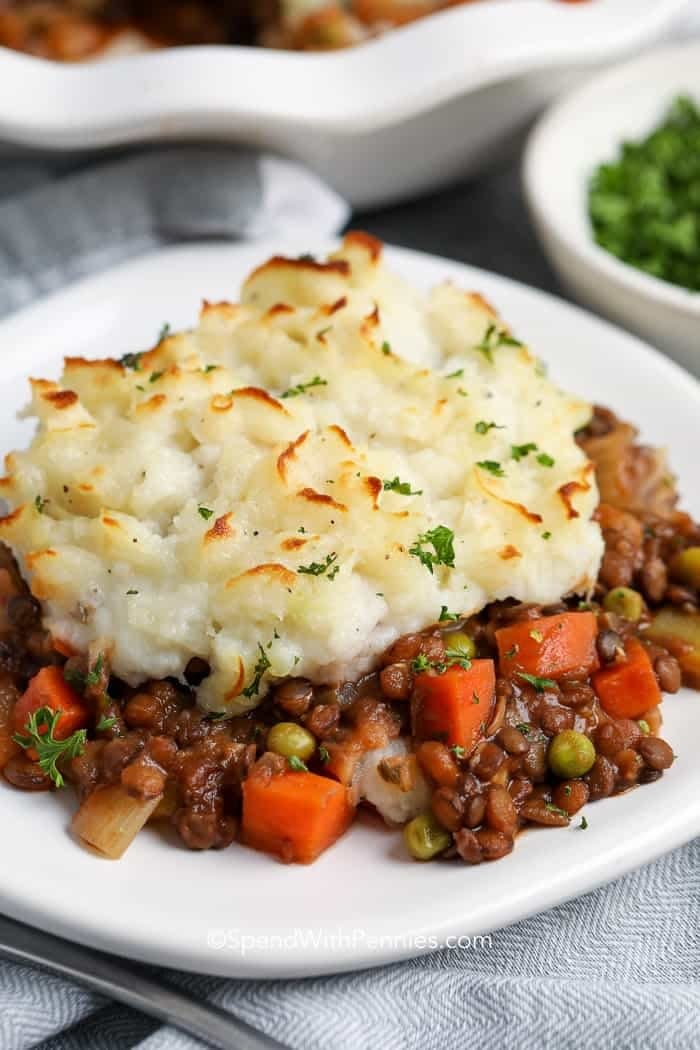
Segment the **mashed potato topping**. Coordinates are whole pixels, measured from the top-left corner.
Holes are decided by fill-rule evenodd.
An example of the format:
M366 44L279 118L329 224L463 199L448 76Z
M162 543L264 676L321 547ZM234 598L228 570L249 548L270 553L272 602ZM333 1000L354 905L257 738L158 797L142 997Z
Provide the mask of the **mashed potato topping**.
M40 422L30 449L9 455L1 492L12 508L0 526L43 610L45 623L62 648L82 651L97 637L110 641L113 671L129 682L181 675L193 655L209 662L212 672L199 688L199 701L212 710L242 711L256 705L272 679L292 674L323 682L356 677L398 636L438 621L442 609L469 614L498 598L547 603L593 586L602 552L600 530L590 518L598 500L592 467L574 441L573 432L589 420L590 406L558 390L484 300L446 283L425 297L385 269L378 241L356 233L327 261L273 258L247 278L240 304L205 304L196 330L164 337L153 350L112 360L67 359L60 383L33 379L31 412Z

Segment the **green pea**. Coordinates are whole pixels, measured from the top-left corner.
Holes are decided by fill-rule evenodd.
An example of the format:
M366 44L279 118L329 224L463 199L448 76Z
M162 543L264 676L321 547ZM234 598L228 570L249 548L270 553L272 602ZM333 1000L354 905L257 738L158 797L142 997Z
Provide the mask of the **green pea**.
M404 826L403 833L405 842L410 855L418 860L428 861L448 848L452 841L451 836L437 821L431 813L425 813L416 817Z
M548 752L548 763L551 770L555 775L565 779L582 776L590 770L596 760L596 754L594 746L590 739L583 734L573 730L568 730L559 733L551 741Z
M300 725L292 722L281 722L276 724L269 730L267 738L267 749L289 759L295 757L304 761L308 760L314 752L316 747L316 741L313 735Z
M608 611L626 619L631 622L638 622L642 615L644 608L642 596L635 590L625 587L618 587L611 590L606 594L603 602L604 608Z
M671 571L673 576L685 584L693 588L700 588L700 547L690 547L678 554L673 560L671 564Z
M465 657L470 660L476 657L476 646L472 638L465 631L454 631L443 635L443 640L447 649L463 652Z

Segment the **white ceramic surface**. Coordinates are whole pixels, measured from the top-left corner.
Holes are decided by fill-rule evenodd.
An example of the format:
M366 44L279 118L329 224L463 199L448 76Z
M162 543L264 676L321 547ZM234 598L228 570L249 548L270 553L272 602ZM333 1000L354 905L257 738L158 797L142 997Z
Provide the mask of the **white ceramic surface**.
M485 0L442 12L353 49L325 54L298 54L237 47L202 47L172 50L81 65L59 65L0 49L0 141L54 150L100 147L137 141L205 138L244 142L289 154L315 169L356 206L376 205L416 194L486 165L502 145L582 70L622 57L660 38L691 0L599 0L573 5L550 0Z
M363 967L416 955L454 935L483 934L593 888L700 833L700 767L696 759L700 728L700 695L683 693L665 700L665 735L679 756L671 771L654 785L587 807L588 830L536 830L522 836L510 858L473 868L457 863L416 864L406 857L399 836L370 822L358 824L312 867L286 867L260 853L235 846L221 852L192 853L165 841L152 829L141 834L120 863L101 860L80 849L66 830L74 803L69 794L54 796L20 794L0 782L4 858L0 870L0 911L80 941L148 961L231 976L298 976ZM56 375L64 353L90 356L121 353L150 345L165 320L176 328L194 321L200 299L234 298L242 274L279 245L180 247L148 256L73 287L0 324L0 349L3 359L0 447L5 450L28 441L31 424L14 420L14 412L26 399L26 375ZM487 296L548 363L554 379L583 395L600 400L641 424L645 440L668 445L690 509L700 515L698 453L688 436L698 429L700 387L680 369L633 338L567 304L499 277L442 259L392 249L388 261L424 288L448 277ZM298 243L287 247L297 253L315 246Z
M554 106L541 120L531 135L524 159L523 174L527 201L546 253L567 289L579 300L642 336L700 376L700 293L693 293L628 266L594 243L587 211L587 190L589 178L601 163L616 158L622 140L642 138L660 123L670 103L679 94L688 94L700 103L700 40L688 45L662 49L598 76Z

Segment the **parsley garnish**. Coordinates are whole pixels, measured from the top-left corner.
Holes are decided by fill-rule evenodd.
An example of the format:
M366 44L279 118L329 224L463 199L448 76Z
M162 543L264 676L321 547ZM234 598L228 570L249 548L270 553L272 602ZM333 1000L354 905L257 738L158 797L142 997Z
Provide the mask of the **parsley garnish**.
M476 344L475 349L483 354L490 363L493 363L493 350L503 346L522 346L522 344L508 333L505 329L499 329L494 323L490 323L487 328L481 343Z
M246 688L242 690L242 695L248 698L251 698L259 693L262 677L271 665L271 663L262 645L258 642L258 647L260 655L255 665L253 673L253 678L251 682Z
M527 736L529 735L532 729L531 725L527 723L518 723L515 727L522 735Z
M541 534L543 539L545 540L549 540L550 539L552 535L551 531L547 530Z
M536 676L523 672L516 672L519 677L531 684L538 693L543 691L547 688L552 688L556 687L556 682L550 679Z
M141 362L142 352L136 353L126 353L120 358L118 362L122 367L136 371L141 371Z
M318 751L320 761L325 764L329 762L330 758L330 753L325 746L319 746Z
M578 826L581 830L585 830L589 827L588 822L585 816L586 815L582 815L581 820Z
M288 762L289 766L293 771L302 772L308 772L308 767L297 755L293 755L288 758Z
M326 555L326 557L323 563L313 562L306 566L299 566L296 573L316 576L327 575L328 580L332 580L339 571L339 565L334 565L338 556L336 552Z
M58 789L64 785L64 779L57 767L57 762L62 759L70 759L81 755L85 748L87 736L85 729L78 730L66 739L56 741L54 734L56 726L61 717L62 711L53 711L47 706L43 706L28 716L25 728L26 732L14 734L12 739L24 749L33 749L37 752L39 765L43 772L48 775Z
M430 670L435 671L438 675L442 675L452 666L459 666L466 670L470 669L471 665L471 660L466 650L459 648L447 648L445 651L445 661L433 661L423 654L419 654L411 663L411 670L415 673L421 673Z
M457 759L459 760L464 758L466 754L466 750L463 746L459 745L453 745L450 749Z
M389 342L385 340L382 344L381 350L384 355L391 355L392 352L391 347Z
M163 370L159 371L155 371L150 375L149 379L149 383L154 383L163 376L164 372Z
M435 528L419 535L413 546L409 550L409 554L416 556L427 569L433 575L433 566L439 563L454 568L454 532L444 525L440 525ZM426 544L433 545L434 553L423 549Z
M510 649L506 651L504 655L508 658L514 657L519 651L519 646L516 642Z
M158 335L158 345L165 339L169 336L171 329L170 323L164 323L161 328Z
M539 631L534 629L529 632L530 639L531 637L535 642L540 643L543 641L543 634Z
M557 806L550 802L545 802L545 809L560 816L564 816L568 819L570 815L567 811Z
M447 375L443 378L449 379L458 378L462 378L464 375L464 368L461 368Z
M542 452L536 457L539 464L546 467L551 467L555 464L555 460L551 456L546 453Z
M301 383L284 391L280 397L284 399L298 396L304 393L309 389L316 387L327 385L327 381L316 375L309 381L305 383Z
M198 506L198 512L204 520L209 520L215 512L213 510L203 506Z
M204 374L208 374L212 371L217 369L219 366L215 364L207 364L202 370Z
M390 480L384 479L383 484L383 490L393 491L399 494L406 495L418 495L422 494L423 490L411 490L411 483L401 481L399 477L397 476Z
M519 461L527 456L531 452L537 451L537 445L531 442L521 445L511 445L511 456L514 460Z
M484 460L486 461L479 461L476 465L496 477L505 477L506 475L498 461Z
M457 665L466 670L470 669L471 665L471 660L469 654L464 648L458 647L446 648L445 655L447 660L450 665Z
M485 435L492 429L504 429L504 427L498 425L494 422L488 422L481 420L476 423L474 428L477 433L481 435Z
M108 717L102 716L98 722L96 726L96 731L105 731L111 729L115 725L117 720L116 717Z
M140 592L136 589L130 589L125 592L126 596L136 595Z
M447 606L443 605L441 608L440 615L437 622L452 621L456 620L459 618L458 614L453 613L449 612Z
M43 514L45 507L49 500L43 498L39 495L37 495L34 501L34 505L36 510L39 514Z
M80 688L84 688L88 686L94 686L99 683L104 664L104 657L100 653L92 668L84 675L76 669L68 667L64 668L63 676L66 681Z

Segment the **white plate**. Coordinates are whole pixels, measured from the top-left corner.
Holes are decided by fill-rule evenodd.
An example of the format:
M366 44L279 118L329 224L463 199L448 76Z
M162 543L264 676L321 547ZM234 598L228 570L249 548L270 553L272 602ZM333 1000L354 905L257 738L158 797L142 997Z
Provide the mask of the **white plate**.
M495 148L501 146L580 72L638 51L662 37L690 0L597 0L573 5L551 0L484 0L445 11L352 49L322 54L294 53L237 47L193 47L77 65L53 63L0 49L0 139L43 149L84 149L138 141L203 138L242 142L282 152L306 162L356 206L374 205L416 194L492 162Z
M142 833L121 862L103 861L81 850L67 833L72 797L21 794L0 783L3 860L0 878L0 911L73 939L143 960L220 975L255 977L301 976L364 967L416 955L454 935L482 934L592 889L700 833L700 695L687 692L665 700L666 735L679 759L660 782L588 807L589 830L533 830L520 838L510 858L473 868L457 863L416 864L405 856L399 836L368 822L357 825L312 867L286 867L264 855L235 845L223 852L193 853L165 841L153 830ZM0 427L0 448L8 449L29 439L29 424L14 422L13 413L25 400L27 375L57 375L63 353L86 355L118 354L150 345L165 320L175 327L194 322L200 298L233 298L243 273L280 245L182 247L151 255L74 286L0 325L4 418ZM500 277L434 257L393 249L388 260L423 287L449 277L481 292L500 307L517 332L547 360L557 381L641 423L646 440L669 446L690 510L700 514L700 490L697 451L700 386L687 374L634 339L566 304ZM289 246L297 253L310 245Z

